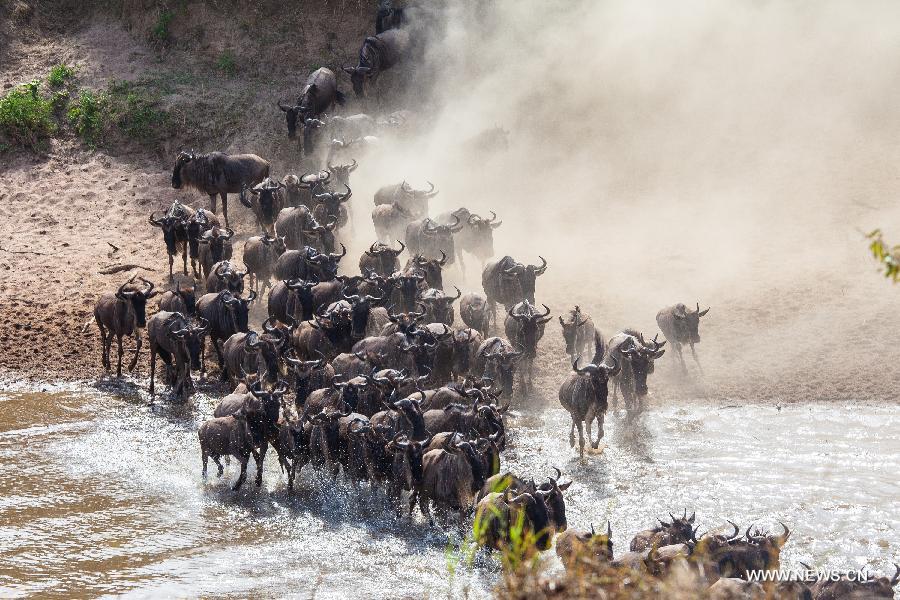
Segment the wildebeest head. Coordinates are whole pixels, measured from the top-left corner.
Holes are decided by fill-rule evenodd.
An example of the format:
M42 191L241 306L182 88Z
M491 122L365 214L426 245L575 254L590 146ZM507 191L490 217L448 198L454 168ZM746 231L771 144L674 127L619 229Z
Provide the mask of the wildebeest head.
M689 311L684 304L677 304L673 313L676 338L680 341L693 344L700 343L699 324L700 318L706 315L710 309L700 310L698 302L695 311Z
M471 367L472 352L471 348L474 340L480 339L480 335L474 330L470 328L466 328L453 333L452 339L453 347L453 371L459 373L468 373Z
M459 218L454 214L454 222L446 225L440 224L430 219L426 218L423 229L423 233L428 236L438 237L442 236L447 239L452 239L452 234L462 231L465 225L461 223Z
M243 187L240 194L240 201L248 208L252 208L252 204L247 196L248 192L256 196L258 206L260 221L265 225L269 225L275 222L278 210L280 210L278 193L280 189L284 188L285 184L267 177L264 181L251 188Z
M172 181L172 187L180 190L183 184L181 176L181 170L183 166L195 158L194 153L192 152L180 151L176 157L175 163L173 168Z
M545 493L539 491L532 493L523 493L508 500L509 505L519 510L524 510L527 520L535 536L535 543L538 549L545 550L550 547L551 537L550 515L545 500Z
M277 103L278 106L285 114L288 133L288 137L293 140L296 136L297 120L301 114L302 108L299 103L299 98L298 100L298 104L292 105L285 104L279 99Z
M391 322L397 325L399 332L407 336L412 334L416 329L418 321L419 322L425 319L425 312L403 312L398 314L392 313L393 305L388 308L388 317Z
M335 241L334 230L337 224L337 219L331 219L327 224L323 225L312 219L308 226L309 228L302 231L303 236L309 240L314 242L315 247L320 249L325 253L330 253L335 251Z
M538 340L542 337L545 325L550 319L549 315L551 311L546 305L542 304L545 310L543 314L537 313L531 303L526 300L511 307L508 312L509 316L513 318L517 323L519 327L519 341L523 347L525 356L533 359L536 355L536 348Z
M493 380L495 384L499 384L500 392L510 397L513 391L514 375L518 361L524 356L524 350L513 350L505 346L497 344L493 347L497 348L493 351L488 351L483 354L486 365L484 375Z
M172 213L171 208L169 213L160 218L155 218L156 211L152 212L149 217L149 221L151 225L161 228L167 252L171 256L176 255L178 251L177 246L180 236L183 241L186 231L185 220L180 216Z
M287 331L274 326L274 319L270 316L263 324L264 335L260 336L259 341L261 356L266 368L266 379L268 383L275 384L279 376L287 376L286 365L280 360L290 346L290 337Z
M534 293L535 295L536 277L545 273L547 266L547 262L543 257L538 256L542 263L540 267L533 265L525 265L518 263L511 267L504 269L501 273L501 277L511 281L516 281L520 289L520 294L522 298L532 304L535 304Z
M420 441L410 440L406 434L401 432L395 435L392 441L386 446L387 450L393 453L395 469L395 476L399 476L411 490L417 489L422 480L423 472L422 460L426 449L431 442L433 437L430 433L426 432L427 437Z
M419 401L411 397L404 398L390 403L385 403L386 408L397 412L401 414L411 426L413 433L413 439L424 439L427 435L425 428L423 413L419 403L425 396L424 392L416 392L421 396Z
M307 264L314 269L316 275L320 281L330 281L336 279L340 261L347 253L346 247L341 243L342 252L340 254L336 253L329 253L325 252L305 257Z
M647 375L653 372L654 361L662 356L666 352L662 348L666 342L657 342L658 334L649 344L645 343L642 336L636 338L632 336L630 347L620 349L622 358L630 363L634 379L635 392L639 396L646 396L648 392L647 383Z
M352 196L352 190L345 183L346 193L330 192L324 191L313 195L315 201L323 205L326 215L330 218L337 219L340 213L340 205L349 200Z
M334 175L336 184L349 187L349 177L351 172L355 171L358 165L356 160L352 158L352 163L348 164L332 165L329 161L327 164L327 170Z
M340 391L342 400L346 406L355 411L359 403L361 392L365 390L368 386L368 380L364 377L356 377L346 382L339 382L344 377L341 375L336 375L332 380L332 387Z
M538 489L540 491L545 492L545 501L548 509L550 520L556 532L564 532L567 528L567 522L565 504L563 494L573 482L559 483L562 474L560 470L554 467L556 474L555 478L548 477L549 482L540 485Z
M384 300L384 296L360 295L356 294L348 296L345 289L342 294L345 299L351 303L351 338L356 339L361 339L365 337L370 313L371 309L379 303Z
M237 270L230 261L222 261L213 269L213 273L216 277L226 289L237 294L242 293L244 288L244 279L248 274L246 270Z
M403 271L395 273L391 276L390 280L394 287L398 289L400 296L401 309L408 311L412 310L416 305L416 300L421 284L426 278L425 273L418 269L407 269Z
M410 258L407 264L407 269L413 267L420 270L424 275L425 280L430 287L440 290L443 290L442 271L442 267L446 265L449 259L444 251L440 249L441 259L429 258L420 254L416 254Z
M419 372L429 372L433 369L434 359L438 344L437 341L431 341L417 337L413 343L404 342L400 346L400 350L411 355L414 363ZM424 330L417 330L413 335L419 334L424 332Z
M275 424L278 420L284 393L288 390L288 386L286 382L282 380L278 380L277 385L272 391L266 391L262 389L262 381L257 381L248 388L251 394L261 405L261 411L266 421L270 424Z
M353 89L357 98L366 98L366 82L373 77L374 71L372 67L363 65L361 62L360 66L355 67L351 66L342 66L342 70L350 76Z
M327 125L327 116L322 114L322 119L312 117L303 119L303 152L307 155L311 154L315 149Z
M212 228L213 224L210 220L206 211L201 209L197 211L185 221L184 228L185 226L189 250L189 256L194 259L198 258L199 254L199 246L201 239L205 232Z
M495 211L489 211L491 215L491 219L486 219L474 213L468 215L466 222L472 233L471 238L474 247L472 249L478 255L487 257L494 255L493 242L493 230L502 225L502 221L498 221Z
M172 342L181 345L185 354L189 357L191 367L194 371L200 369L204 343L204 337L210 326L209 322L202 317L197 319L196 324L189 324L186 318L185 318L178 313L174 313L182 318L174 319L170 322L167 334Z
M220 293L220 298L232 323L234 329L238 332L248 332L249 303L256 299L257 295L255 291L251 291L247 298L242 298L227 290Z
M747 528L745 535L748 541L758 545L771 547L778 550L786 543L791 533L787 526L783 523L779 523L783 529L782 534L762 533L756 528L751 534L752 525Z
M565 320L559 315L559 322L562 328L564 338L566 345L566 352L572 357L577 351L575 346L578 329L583 326L588 322L588 318L582 313L580 307L577 305L570 311Z
M263 235L259 241L278 257L285 253L287 249L286 244L286 237L276 236Z
M597 364L591 363L581 368L578 367L580 357L574 361L572 367L574 371L581 375L589 375L597 390L599 395L605 400L608 395L608 379L615 376L620 372L620 366L616 360L612 358L614 365L612 366L605 364Z
M685 510L682 517L677 517L671 513L669 513L671 521L667 523L659 519L660 525L653 529L655 531L664 533L668 536L661 545L665 545L688 542L694 539L695 533L694 527L695 513L688 517Z
M214 227L203 232L202 236L199 240L200 244L208 245L210 256L212 263L218 263L225 259L225 244L233 237L234 233L233 229Z
M453 309L453 303L460 298L462 294L458 287L454 286L457 295L453 297L445 295L443 291L432 288L426 290L421 293L419 299L422 304L426 307L426 313L432 323L449 323L452 321Z
M153 283L143 278L139 278L145 285L145 289L125 289L135 280L135 275L119 287L115 295L118 300L125 302L129 302L135 318L135 325L138 329L146 327L146 301L158 294Z
M298 359L291 348L284 354L284 359L290 367L294 374L295 380L295 403L299 406L303 404L311 391L313 389L311 385L315 376L328 366L327 358L320 352L316 351L319 357L318 359L306 361Z
M182 286L181 281L176 284L175 294L180 297L185 307L185 310L188 315L194 315L196 312L196 296L194 287L191 285Z

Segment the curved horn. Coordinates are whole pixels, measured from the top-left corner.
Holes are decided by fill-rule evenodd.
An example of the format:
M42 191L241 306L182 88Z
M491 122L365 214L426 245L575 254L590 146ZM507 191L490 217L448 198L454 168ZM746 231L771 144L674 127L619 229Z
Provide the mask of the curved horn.
M541 260L542 264L543 265L539 268L535 269L535 275L542 275L546 270L547 266L547 262L543 257L539 255L539 259Z
M406 247L404 243L400 240L396 240L400 245L400 250L396 250L390 249L391 253L392 252L396 255L398 255L404 251Z
M440 250L441 258L437 263L441 266L447 265L446 264L448 259L446 253L442 250Z

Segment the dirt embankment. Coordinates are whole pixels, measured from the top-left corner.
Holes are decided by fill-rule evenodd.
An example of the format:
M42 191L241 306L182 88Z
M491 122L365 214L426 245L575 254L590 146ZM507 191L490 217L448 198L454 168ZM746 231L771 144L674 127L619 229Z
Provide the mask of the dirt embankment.
M483 38L496 46L467 55L463 44L454 47L476 79L451 82L459 120L435 112L438 134L397 153L382 151L367 157L354 177L354 232L347 261L349 273L372 236L368 215L372 193L379 185L406 177L433 178L441 189L434 213L465 204L480 211L495 209L505 221L496 234L497 253L535 262L542 253L552 266L539 281L537 299L559 313L579 303L608 337L625 326L655 333L654 315L661 306L698 300L714 307L702 326L705 377L681 378L669 351L652 377L650 388L660 402L706 397L722 401L848 399L897 400L900 355L891 326L897 291L876 277L856 227L889 226L898 216L888 201L895 187L893 146L884 139L898 126L878 104L865 103L842 121L837 139L810 138L809 131L825 131L814 118L769 120L790 110L752 79L770 77L762 68L745 72L714 62L749 47L724 34L709 39L726 52L707 52L697 71L761 93L742 106L743 94L706 100L711 88L702 76L684 91L685 78L672 76L660 52L660 67L637 61L641 79L668 91L658 97L633 83L630 52L646 58L645 44L611 37L605 52L590 56L607 85L581 90L579 69L558 71L565 112L530 89L515 89L516 80L537 73L534 61L579 50L560 37L550 53L542 45L519 57L520 71L503 63L503 39ZM56 138L42 154L5 153L0 165L0 369L17 378L82 380L101 376L99 341L94 327L81 334L97 297L137 273L164 285L168 265L158 231L147 224L148 214L177 200L204 207L206 200L195 192L175 192L169 183L173 154L179 147L257 153L271 160L276 177L303 169L273 101L295 95L308 71L323 64L336 70L355 56L359 43L372 28L373 5L355 2L306 2L289 9L276 2L122 2L109 6L15 1L1 4L0 90L45 74L60 62L75 65L79 85L103 90L111 80L143 81L173 119L152 146L125 139L92 152L76 139ZM511 150L501 162L472 164L453 154L450 142L469 135L471 127L499 124L513 130ZM551 403L568 370L555 318L541 344L539 401ZM232 198L238 249L254 229L244 209ZM596 111L587 134L577 118L559 119L559 114L580 114L585 105ZM472 266L466 276L450 275L464 291L481 289ZM692 30L661 38L647 27L647 43L698 38ZM385 107L352 100L343 112L377 112ZM752 139L759 120L773 126L764 140ZM99 271L126 263L141 267L108 275ZM537 26L526 36L532 42L553 32ZM803 73L835 62L815 61ZM581 101L591 89L602 96ZM699 104L681 106L670 97ZM710 121L704 137L694 134ZM414 102L392 108L420 108Z

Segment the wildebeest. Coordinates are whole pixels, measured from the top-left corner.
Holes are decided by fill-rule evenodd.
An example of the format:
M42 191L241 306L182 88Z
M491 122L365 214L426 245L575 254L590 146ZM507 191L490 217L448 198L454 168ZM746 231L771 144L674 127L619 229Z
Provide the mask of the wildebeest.
M263 294L266 288L270 287L270 279L274 273L277 259L286 252L285 237L271 237L264 235L249 237L245 243L243 251L243 261L248 273L252 275L251 288L258 294ZM259 287L262 281L262 288Z
M365 39L359 53L359 59L357 67L347 66L342 67L345 72L350 75L354 91L358 98L366 97L368 84L374 84L382 72L393 67L402 61L410 46L410 36L405 30L391 29Z
M572 362L584 356L595 340L595 329L591 317L581 311L577 304L573 309L567 312L565 319L559 315L559 321L566 346L566 351Z
M454 321L453 303L460 298L462 294L458 287L453 286L456 290L456 296L452 297L447 295L441 290L430 288L423 291L419 294L419 302L424 306L426 316L425 323L442 323L446 325L452 325Z
M462 228L455 237L455 248L460 264L464 266L463 251L468 252L477 258L483 265L486 261L494 256L493 230L501 226L502 221L497 221L497 216L494 211L490 211L492 217L487 219L471 212L463 207L449 213L445 213L437 217L436 221L444 225L451 225L457 218L462 224Z
M203 236L207 231L219 228L219 222L214 214L203 209L197 209L193 214L186 219L184 225L188 248L188 253L190 257L193 274L195 278L199 277L198 266L200 255L200 243Z
M465 515L472 508L476 495L483 485L485 480L490 474L485 471L482 461L473 443L453 440L443 449L430 450L422 457L422 483L418 494L420 510L424 516L433 522L430 512L429 502L433 502L437 509L457 511Z
M201 425L198 433L201 449L203 472L203 478L207 475L208 458L212 457L218 468L218 477L222 475L223 467L219 460L220 456L233 456L238 459L241 469L239 477L231 489L237 491L246 479L247 464L251 455L257 455L248 421L248 416L242 409L238 413L225 417L209 419Z
M289 336L287 331L273 326L271 318L263 323L263 335L259 335L254 332L242 333L235 333L224 343L223 352L227 374L233 383L239 380L244 373L257 373L260 381L273 385L277 382L280 375L286 375L286 366L281 360L282 356L287 350L289 346Z
M598 448L600 440L603 436L604 417L608 407L608 379L618 373L619 369L618 365L613 366L591 363L582 368L578 368L578 358L572 365L573 371L561 385L558 396L561 404L570 414L573 423L570 429L570 446L575 447L574 431L577 426L579 434L579 454L583 459L585 443L583 425L587 425L588 441L594 449ZM595 418L598 423L597 441L591 440L591 424Z
M169 261L169 281L173 281L173 271L174 257L181 251L183 259L183 274L187 276L188 244L188 233L187 228L188 220L196 213L193 209L175 201L162 218L155 218L156 211L152 212L149 217L150 224L161 229Z
M375 27L377 35L387 30L400 28L407 23L407 17L405 13L405 7L394 7L391 2L379 2L379 7L376 16Z
M667 523L659 519L660 525L640 532L631 540L630 551L640 552L653 547L658 547L687 542L693 540L696 532L693 525L695 520L695 513L688 517L685 510L683 516L679 518L670 513L671 521Z
M413 254L408 260L404 269L405 274L412 271L424 273L424 280L426 284L426 288L430 287L439 290L443 290L443 268L447 263L448 259L443 251L440 251L441 258L428 258L419 254Z
M666 342L657 342L655 338L648 343L644 341L642 334L630 329L626 329L609 340L608 344L607 357L622 367L619 373L615 378L616 387L621 389L627 411L630 417L641 411L641 401L648 394L647 382L647 376L654 371L654 361L662 356L666 352L662 347Z
M400 270L399 254L405 249L405 245L398 240L401 249L395 250L386 244L379 242L373 243L368 250L366 250L360 258L359 264L360 272L364 274L368 272L372 272L376 273L382 277L388 277L396 271Z
M779 535L770 534L761 536L758 531L751 535L751 526L747 528L744 540L730 540L726 548L720 550L714 558L716 565L716 571L719 577L730 577L747 578L749 572L755 571L778 570L780 566L780 552L790 535L789 529L782 522L783 533Z
M540 267L533 265L526 265L519 263L509 256L505 256L497 261L489 261L485 266L482 273L482 283L489 306L492 318L495 319L497 303L503 304L506 309L523 300L527 300L531 304L536 303L534 298L536 277L544 274L547 267L547 262L544 258L539 256L542 263Z
M337 89L337 81L335 73L328 68L322 67L312 72L308 77L294 105L285 105L279 100L277 104L280 109L285 112L288 135L291 139L295 138L298 118L303 122L311 118L315 118L321 114L332 109L335 104L343 105L345 101L345 95ZM310 154L312 149L309 145L304 130L304 152Z
M197 315L203 318L210 324L209 335L210 341L216 353L223 378L225 377L224 360L219 344L222 343L235 333L248 331L249 303L256 299L256 293L251 291L247 298L242 298L226 290L218 293L207 293L200 298L197 303Z
M413 218L418 219L427 216L429 200L440 192L434 190L435 185L429 182L430 190L415 190L405 181L400 183L387 185L377 190L374 196L374 202L376 206L398 204L407 212L412 214Z
M475 361L472 370L472 375L479 378L483 377L491 380L495 385L499 385L500 391L508 397L512 396L515 375L517 364L524 353L520 350L515 350L509 342L499 337L491 337L484 340L476 352Z
M346 192L344 193L325 191L313 194L313 199L316 203L312 213L315 220L319 223L329 223L335 221L338 228L343 227L348 223L349 215L347 208L343 204L348 201L352 196L352 191L349 186L345 185Z
M598 562L607 563L613 559L613 544L611 538L611 525L608 520L606 533L596 533L592 523L590 531L585 531L573 529L568 529L557 536L556 541L556 553L566 569L577 572L579 562L586 561L588 565Z
M375 206L372 212L372 219L376 234L377 239L381 242L387 242L405 235L407 224L412 221L415 217L413 213L407 210L399 203L394 203Z
M293 174L285 176L282 182L285 185L282 191L284 206L289 207L306 206L310 211L313 207L312 196L312 192L324 190L333 173L326 170L321 170L313 173L307 173L299 177Z
M213 265L209 274L205 282L205 290L207 293L216 292L227 290L237 294L242 293L244 288L244 278L248 275L247 271L238 269L235 264L228 260L225 260Z
M326 164L327 168L327 172L333 174L335 185L349 187L350 174L357 170L358 164L355 159L351 159L351 163L347 164L333 164L328 160Z
M227 193L240 193L243 188L255 186L269 176L270 166L269 162L254 154L242 154L230 155L219 152L196 155L191 152L180 151L177 156L173 170L172 181L173 188L180 189L185 186L192 187L210 196L210 211L215 214L217 196L221 196L225 226L229 226L227 211Z
M297 278L280 281L271 288L268 300L268 315L285 324L297 323L312 319L315 307L312 292L312 288L319 283L315 278L306 280Z
M412 222L407 225L405 233L405 240L410 253L423 256L428 259L436 259L440 257L448 264L452 264L455 256L454 235L462 230L462 225L457 217L454 224L448 225L441 225L427 217L421 220Z
M240 193L239 198L243 205L251 209L257 219L257 223L265 235L272 233L276 219L283 206L283 199L279 191L286 186L282 183L268 177L256 186L243 188ZM254 198L249 197L252 193Z
M695 311L689 311L684 304L680 303L660 310L656 316L656 320L665 338L671 345L677 355L683 370L686 374L687 369L682 352L682 344L689 344L693 358L702 374L702 368L695 350L695 344L700 343L699 326L700 318L706 315L710 309L700 310L698 302Z
M222 261L231 259L233 251L231 239L234 235L234 231L228 228L222 229L215 227L203 233L199 241L200 244L198 260L200 265L201 279L205 281L211 274L213 265Z
M198 369L202 368L202 356L203 338L210 324L200 317L197 325L192 325L185 316L177 312L159 311L148 322L148 340L150 348L150 381L149 390L151 397L155 395L155 379L156 359L158 355L166 366L166 372L175 398L184 399L193 392L193 385L190 374L192 364Z
M513 496L507 491L503 493L491 493L478 502L475 519L477 535L476 540L480 546L498 550L506 548L511 548L525 555L532 550L530 543L538 550L547 550L551 543L549 512L542 492L524 493ZM514 540L512 533L514 528L520 532Z
M135 354L127 370L134 371L141 348L141 331L146 325L146 302L158 293L154 288L154 284L142 278L139 279L146 285L145 289L128 289L136 277L132 277L115 292L102 295L98 300L93 313L93 317L99 329L101 341L102 363L107 372L111 369L110 356L113 337L117 340L118 359L117 366L117 377L121 377L123 351L122 340L124 336L135 336Z
M460 300L459 308L461 317L464 323L468 326L476 330L483 336L488 336L491 316L487 300L483 295L476 293L466 293Z
M536 307L526 300L509 308L507 317L504 324L507 337L511 343L522 350L522 364L518 371L524 390L533 387L533 364L537 354L537 343L543 336L546 323L550 321L550 308L542 304L545 310L543 314L537 312Z
M189 316L195 315L196 311L196 297L193 285L186 285L182 286L181 282L177 282L175 290L165 291L160 297L158 303L160 310L172 312L177 312Z

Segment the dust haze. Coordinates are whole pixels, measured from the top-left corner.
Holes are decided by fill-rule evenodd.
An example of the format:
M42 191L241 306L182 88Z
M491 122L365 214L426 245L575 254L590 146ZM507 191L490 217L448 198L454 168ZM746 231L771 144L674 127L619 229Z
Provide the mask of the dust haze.
M878 277L859 231L883 227L890 239L900 239L895 203L900 125L893 101L900 90L899 4L874 1L862 9L848 2L563 2L537 3L503 0L493 3L460 2L447 6L445 30L432 39L426 63L406 90L406 107L430 114L421 135L367 156L356 182L363 199L387 180L434 181L440 190L433 213L465 206L479 213L494 209L505 223L495 234L496 253L534 263L544 255L551 266L539 283L536 297L558 313L579 302L608 336L629 325L654 334L657 309L678 302L714 307L701 329L708 376L698 391L723 395L820 398L892 397L896 370L882 361L893 354L889 329L898 291ZM474 151L466 140L498 124L510 132L508 151ZM357 244L369 236L368 202L357 203ZM464 287L480 290L480 266L470 259ZM676 373L672 362L656 380ZM848 343L859 352L844 353Z

